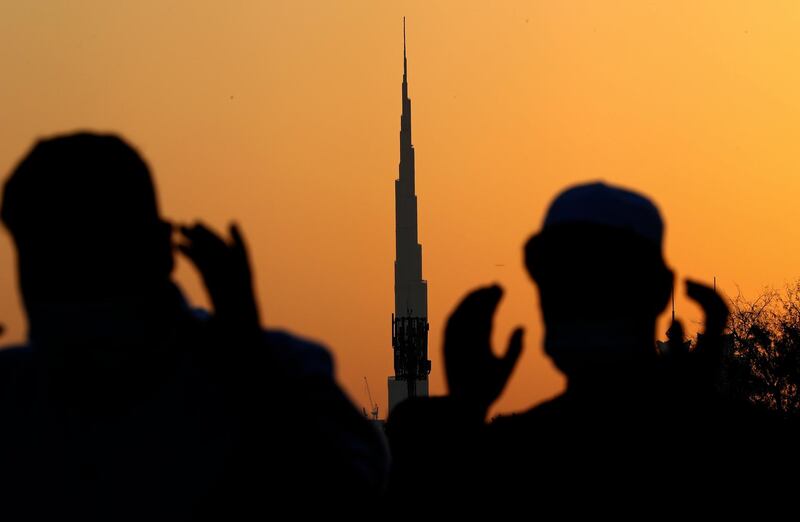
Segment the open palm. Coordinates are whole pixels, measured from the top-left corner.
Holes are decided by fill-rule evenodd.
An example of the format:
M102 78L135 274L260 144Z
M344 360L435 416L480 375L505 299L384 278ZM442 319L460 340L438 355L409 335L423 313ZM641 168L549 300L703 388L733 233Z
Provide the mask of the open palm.
M522 351L524 330L518 327L511 336L506 353L503 357L494 356L491 345L493 316L504 291L497 285L478 289L467 295L457 307L448 320L445 333L444 347L445 369L450 395L466 402L484 417L492 403L498 398L505 386Z

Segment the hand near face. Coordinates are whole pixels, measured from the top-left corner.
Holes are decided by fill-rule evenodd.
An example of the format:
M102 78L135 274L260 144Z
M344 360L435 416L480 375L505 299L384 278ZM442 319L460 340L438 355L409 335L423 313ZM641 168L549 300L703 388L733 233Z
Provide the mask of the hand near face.
M467 295L457 307L448 320L445 333L444 348L445 368L449 391L451 396L463 401L475 412L484 418L491 404L498 398L505 386L522 352L524 329L518 328L514 331L509 341L507 351L503 357L496 357L492 351L491 340L493 316L504 291L497 285L478 289Z
M705 372L714 372L721 360L723 350L724 334L729 315L729 309L722 296L712 288L695 281L687 281L687 295L701 306L705 315L705 327L703 333L698 336L698 342L694 352L696 363Z
M674 321L668 333L669 361L674 380L685 386L693 393L712 391L716 374L719 368L723 351L724 333L727 323L729 311L724 299L712 288L694 281L686 281L687 296L701 306L704 313L704 331L698 335L698 340L693 350L688 351L688 344L684 339L683 328L679 320Z
M201 275L213 305L215 318L227 328L240 329L245 332L251 333L260 329L258 311L252 285L252 276L245 244L237 225L230 225L230 241L226 241L200 222L190 227L180 227L185 242L178 245L178 249L192 261Z

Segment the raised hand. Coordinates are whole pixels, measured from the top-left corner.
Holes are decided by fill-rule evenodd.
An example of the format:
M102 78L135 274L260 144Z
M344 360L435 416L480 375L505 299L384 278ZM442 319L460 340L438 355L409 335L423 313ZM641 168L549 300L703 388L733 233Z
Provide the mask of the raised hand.
M698 282L686 280L687 296L700 305L704 313L704 331L698 335L698 341L691 353L687 349L689 344L684 341L684 332L680 321L674 320L668 332L668 362L673 381L688 393L695 396L699 393L712 392L722 356L725 329L729 313L728 308L723 299L714 289Z
M444 346L445 369L450 396L462 401L474 412L484 418L491 404L498 398L505 386L522 351L524 329L516 328L510 339L505 356L497 358L492 352L491 339L493 317L503 292L502 287L494 286L480 288L467 295L457 307L448 320L445 333Z
M190 259L200 273L210 297L214 310L215 319L226 328L247 335L260 331L258 310L252 286L252 276L245 243L237 226L232 224L229 229L231 240L227 242L200 222L190 227L180 227L185 241L178 245L178 249Z
M687 281L687 295L701 306L705 315L705 327L703 333L698 336L698 342L693 354L697 370L706 375L709 379L713 379L713 374L717 369L720 363L723 350L724 334L729 314L729 309L723 298L712 288L695 281Z

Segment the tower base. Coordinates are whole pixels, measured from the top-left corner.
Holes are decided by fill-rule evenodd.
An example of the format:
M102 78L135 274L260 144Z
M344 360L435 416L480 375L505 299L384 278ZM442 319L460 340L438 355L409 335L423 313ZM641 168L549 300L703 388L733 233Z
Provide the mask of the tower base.
M396 405L408 398L408 383L404 380L398 380L394 377L388 377L389 410L390 414ZM426 397L429 395L428 380L416 380L416 390L417 396Z

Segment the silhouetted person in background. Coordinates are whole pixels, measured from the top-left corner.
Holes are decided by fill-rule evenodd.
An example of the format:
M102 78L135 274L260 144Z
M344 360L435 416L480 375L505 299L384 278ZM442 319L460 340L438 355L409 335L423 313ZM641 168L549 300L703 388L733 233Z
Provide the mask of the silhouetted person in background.
M674 277L662 255L663 225L658 209L642 195L600 183L575 186L560 194L549 207L541 230L525 245L525 265L537 286L545 329L544 351L568 379L565 393L522 414L499 417L486 425L487 412L502 391L522 351L522 329L515 330L503 357L494 356L491 346L492 318L503 291L497 286L478 289L467 296L450 316L445 333L444 352L449 396L409 401L397 406L386 427L395 460L390 493L392 500L409 496L408 488L434 488L461 510L482 502L542 506L556 503L564 511L604 507L631 508L634 501L666 499L667 476L704 483L700 489L681 491L680 501L708 494L707 486L734 469L741 473L750 454L735 454L735 434L769 429L746 408L726 404L714 394L714 363L727 316L725 304L711 288L688 282L689 295L700 303L707 315L704 341L693 353L658 355L655 343L656 319L669 302ZM415 483L409 479L426 462L432 484Z
M270 513L288 504L296 512L335 507L334 499L344 503L381 492L387 461L380 437L352 406L334 381L330 356L321 347L280 332L261 332L245 247L238 230L233 228L228 243L201 225L183 228L182 250L199 268L214 306L214 317L190 309L171 277L173 266L172 226L159 217L154 187L147 167L136 151L118 138L110 135L78 134L39 141L6 182L1 215L17 246L20 287L29 324L29 342L24 346L0 351L0 512L18 517L87 520L213 519Z

